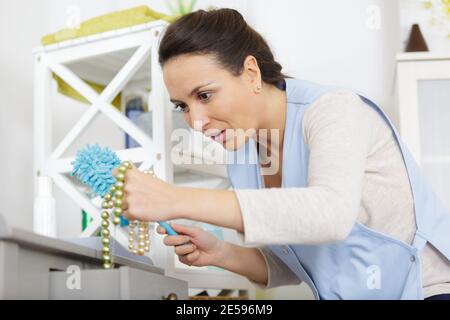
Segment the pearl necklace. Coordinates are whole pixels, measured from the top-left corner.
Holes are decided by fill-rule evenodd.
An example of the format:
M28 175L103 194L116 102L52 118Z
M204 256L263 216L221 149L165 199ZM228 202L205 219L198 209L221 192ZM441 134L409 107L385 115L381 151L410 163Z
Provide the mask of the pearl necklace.
M101 234L102 249L103 267L106 269L110 269L114 267L112 259L110 244L110 232L109 228L110 224L110 216L115 215L111 222L116 226L120 224L120 218L123 213L123 208L122 210L125 182L125 173L133 167L129 161L125 161L119 166L118 170L119 172L116 177L117 181L103 197L101 219L101 225L102 229ZM142 256L150 250L149 222L136 221L129 221L129 232L128 247L131 252L136 255ZM149 170L143 172L146 174L154 175L153 171ZM137 226L137 242L135 229ZM112 214L107 211L112 209Z

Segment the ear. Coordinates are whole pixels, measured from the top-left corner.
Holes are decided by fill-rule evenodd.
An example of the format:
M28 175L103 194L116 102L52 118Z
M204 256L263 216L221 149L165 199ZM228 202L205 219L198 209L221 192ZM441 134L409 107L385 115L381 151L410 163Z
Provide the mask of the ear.
M245 60L244 62L242 75L244 75L250 86L255 93L259 93L261 91L262 87L262 83L261 72L256 59L254 56L249 55Z

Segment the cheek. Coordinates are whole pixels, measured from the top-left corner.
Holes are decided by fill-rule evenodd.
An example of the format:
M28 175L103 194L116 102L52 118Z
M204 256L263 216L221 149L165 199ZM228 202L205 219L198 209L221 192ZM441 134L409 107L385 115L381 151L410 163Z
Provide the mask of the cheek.
M228 95L229 96L224 95L221 97L218 96L213 103L210 104L210 108L211 112L209 113L210 117L216 120L226 122L230 124L234 127L240 123L239 119L242 115L243 107L244 103L240 99L240 98L232 94Z
M189 115L189 113L184 113L184 116L183 114L185 122L189 125L188 126L192 128L191 119Z
M239 149L244 146L244 145L247 141L247 137L246 136L241 134L236 134L238 135L234 135L234 137L226 141L224 145L222 146L228 151L235 151Z
M229 116L229 120L233 123L233 127L238 128L247 128L251 123L254 116L251 112L252 108L251 107L253 103L253 98L247 91L244 85L236 85L226 91L230 93L225 95L224 94L223 102L223 106Z

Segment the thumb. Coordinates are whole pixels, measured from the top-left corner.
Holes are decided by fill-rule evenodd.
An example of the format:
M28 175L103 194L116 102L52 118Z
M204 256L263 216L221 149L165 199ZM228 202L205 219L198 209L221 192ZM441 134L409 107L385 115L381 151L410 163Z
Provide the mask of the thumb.
M193 238L197 236L199 232L199 229L195 227L188 226L174 223L170 223L170 225L176 232L181 234L186 235L193 237Z
M117 167L112 170L112 174L115 178L119 172L118 169L118 167ZM129 161L128 162L130 163L132 171L133 169L137 169L133 162Z

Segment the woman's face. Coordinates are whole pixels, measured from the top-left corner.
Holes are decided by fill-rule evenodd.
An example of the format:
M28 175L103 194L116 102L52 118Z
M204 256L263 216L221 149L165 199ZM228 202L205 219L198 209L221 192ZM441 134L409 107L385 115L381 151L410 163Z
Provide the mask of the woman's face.
M256 71L251 65L251 61L248 69L245 68L241 75L237 76L220 66L213 55L196 55L186 54L170 59L163 67L164 80L172 102L180 110L184 112L185 118L190 127L213 139L229 151L238 150L254 133L258 124L258 115L257 110L258 98L254 90L256 82L259 81L259 70L255 61Z

